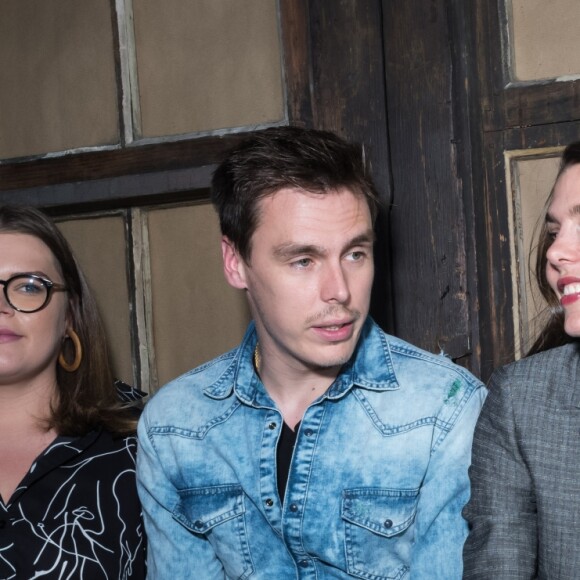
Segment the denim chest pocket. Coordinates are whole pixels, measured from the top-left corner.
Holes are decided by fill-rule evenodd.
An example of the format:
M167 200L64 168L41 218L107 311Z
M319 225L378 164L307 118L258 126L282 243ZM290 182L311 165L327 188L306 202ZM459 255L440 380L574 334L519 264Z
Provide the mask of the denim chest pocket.
M183 490L179 492L180 499L173 512L173 517L196 535L202 536L211 544L216 555L222 564L227 577L239 580L243 580L250 577L255 572L249 548L246 527L244 494L240 485L225 485Z
M402 490L369 488L345 489L343 495L341 513L345 528L345 547L348 571L350 575L368 580L400 580L408 574L414 538L413 524L417 507L419 490Z

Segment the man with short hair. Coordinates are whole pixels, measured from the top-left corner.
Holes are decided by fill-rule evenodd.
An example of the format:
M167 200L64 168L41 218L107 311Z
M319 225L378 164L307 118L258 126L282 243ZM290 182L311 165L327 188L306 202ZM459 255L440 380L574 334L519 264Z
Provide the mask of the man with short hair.
M215 171L211 196L220 218L224 272L229 285L245 290L253 319L239 347L180 377L161 390L146 407L139 429L138 479L149 541L149 573L151 578L239 579L422 578L450 580L462 578L461 552L467 529L460 513L469 496L467 471L474 425L486 393L481 382L443 356L432 355L382 332L368 315L373 272L373 224L377 211L377 197L359 148L327 132L285 127L256 132L244 141Z

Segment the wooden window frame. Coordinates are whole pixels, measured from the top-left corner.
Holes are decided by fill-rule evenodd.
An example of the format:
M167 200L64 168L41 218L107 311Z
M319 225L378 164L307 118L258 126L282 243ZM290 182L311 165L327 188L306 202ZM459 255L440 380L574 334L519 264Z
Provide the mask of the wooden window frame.
M372 316L384 329L393 331L393 299L390 281L389 212L391 189L382 36L382 4L380 0L360 0L338 4L313 3L308 0L278 0L285 102L285 123L335 131L349 140L368 143L365 152L370 162L382 205L377 221L376 270L371 309ZM118 93L119 127L119 144L92 150L0 161L0 203L36 205L56 217L127 209L136 207L207 200L212 173L226 153L243 139L247 131L239 129L217 135L189 136L154 142L136 139L140 131L134 122L135 106L129 99L131 54L124 54L126 61L121 62L119 43L127 41L127 21L119 22L117 14L126 8L125 0L110 0L112 7ZM133 320L134 332L138 321Z
M149 143L138 138L139 128L135 125L135 105L130 86L131 54L121 53L119 36L129 28L117 20L117 8L127 6L126 0L111 0L114 23L120 133L119 146L77 152L37 156L0 162L0 203L23 203L37 205L56 215L107 208L163 201L178 201L194 191L209 187L212 172L227 150L236 145L244 137L244 131L175 140L170 138L162 142ZM282 40L284 82L286 86L286 122L312 125L312 105L309 87L308 68L303 65L308 62L308 3L304 1L281 0L279 4Z
M514 299L509 232L509 197L506 193L506 151L535 150L562 146L580 138L580 80L552 82L512 82L510 75L510 56L507 52L508 34L507 0L476 0L473 23L473 64L469 80L473 89L473 100L479 104L472 111L472 158L475 214L478 218L475 223L477 244L478 298L480 316L481 362L481 376L486 379L494 368L513 360L515 339L513 310Z

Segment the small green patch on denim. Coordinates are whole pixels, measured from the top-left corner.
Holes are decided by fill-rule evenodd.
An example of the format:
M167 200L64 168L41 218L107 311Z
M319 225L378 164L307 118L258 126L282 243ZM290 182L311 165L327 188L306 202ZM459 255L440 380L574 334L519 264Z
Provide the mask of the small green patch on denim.
M450 402L451 398L452 400L461 388L461 383L457 378L452 384L448 392L444 402L446 403Z

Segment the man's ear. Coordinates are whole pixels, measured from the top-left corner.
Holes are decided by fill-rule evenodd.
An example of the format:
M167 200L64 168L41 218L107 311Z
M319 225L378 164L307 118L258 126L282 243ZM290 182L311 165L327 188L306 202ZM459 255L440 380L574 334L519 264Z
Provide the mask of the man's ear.
M239 289L247 289L245 264L232 242L224 235L221 242L223 262L224 274L227 281L232 287Z

